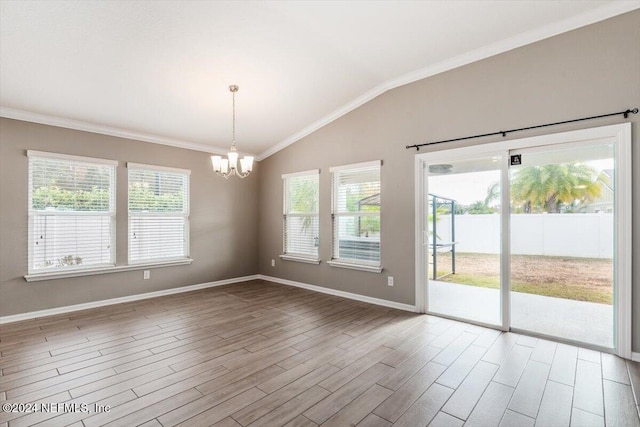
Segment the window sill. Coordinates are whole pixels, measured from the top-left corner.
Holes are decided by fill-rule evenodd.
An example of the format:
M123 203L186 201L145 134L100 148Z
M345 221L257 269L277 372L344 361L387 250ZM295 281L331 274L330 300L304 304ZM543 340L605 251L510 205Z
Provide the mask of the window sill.
M86 276L138 270L173 266L188 265L192 263L194 259L181 259L181 260L158 262L154 263L134 264L130 265L102 267L78 270L70 270L55 272L37 273L25 275L24 278L27 282L31 282Z
M320 264L320 259L316 258L310 258L299 256L292 255L288 254L283 254L285 255L279 255L279 256L282 260L299 262L313 264Z
M381 273L383 269L381 266L370 265L362 264L356 264L348 263L337 261L329 261L327 262L330 266L334 267L350 269L375 273Z

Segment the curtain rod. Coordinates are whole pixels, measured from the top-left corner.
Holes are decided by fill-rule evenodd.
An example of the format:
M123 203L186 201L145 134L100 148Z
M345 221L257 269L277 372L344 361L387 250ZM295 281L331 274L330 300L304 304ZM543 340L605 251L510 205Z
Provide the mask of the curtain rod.
M489 136L501 135L504 137L509 133L517 132L534 129L570 123L601 118L613 116L622 115L626 118L628 118L629 114L637 114L639 111L637 107L633 109L628 109L624 111L576 119L557 122L514 129L470 136L459 138L438 141L412 145L408 145L404 148L409 149L414 148L419 152L420 147L450 142L479 138Z

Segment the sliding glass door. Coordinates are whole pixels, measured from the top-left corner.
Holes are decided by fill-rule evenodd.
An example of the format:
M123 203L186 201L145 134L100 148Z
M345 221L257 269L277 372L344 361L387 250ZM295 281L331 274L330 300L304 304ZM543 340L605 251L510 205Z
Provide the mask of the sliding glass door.
M511 238L511 326L518 329L609 348L614 347L614 279L615 151L614 143L585 142L576 144L561 144L549 147L538 147L511 151L510 155L517 160L510 168Z
M631 357L631 129L629 123L421 154L416 159L417 246L416 305L419 310L474 323L582 344L599 349L614 349L622 357Z
M427 164L428 187L427 206L429 265L429 281L428 296L430 311L438 314L496 326L501 325L501 222L502 208L500 199L502 154Z

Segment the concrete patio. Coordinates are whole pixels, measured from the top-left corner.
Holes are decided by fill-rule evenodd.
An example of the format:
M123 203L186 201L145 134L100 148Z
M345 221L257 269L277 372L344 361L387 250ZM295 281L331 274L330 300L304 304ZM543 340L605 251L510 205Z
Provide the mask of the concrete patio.
M604 347L613 347L613 305L608 305L515 292L511 293L511 326L515 328L596 345ZM429 311L495 325L500 324L500 290L429 280Z

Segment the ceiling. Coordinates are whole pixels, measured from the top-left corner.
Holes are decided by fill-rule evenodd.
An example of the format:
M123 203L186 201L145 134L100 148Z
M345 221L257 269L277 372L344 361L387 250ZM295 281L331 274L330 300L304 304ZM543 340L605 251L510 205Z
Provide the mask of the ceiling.
M348 1L323 2L237 1L0 1L0 115L44 123L214 152L226 151L231 139L231 95L227 86L238 83L237 106L237 143L240 151L266 157L387 90L492 55L640 7L639 1Z

